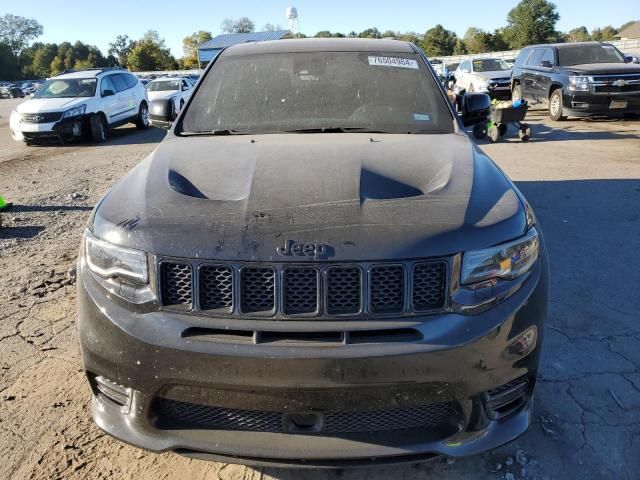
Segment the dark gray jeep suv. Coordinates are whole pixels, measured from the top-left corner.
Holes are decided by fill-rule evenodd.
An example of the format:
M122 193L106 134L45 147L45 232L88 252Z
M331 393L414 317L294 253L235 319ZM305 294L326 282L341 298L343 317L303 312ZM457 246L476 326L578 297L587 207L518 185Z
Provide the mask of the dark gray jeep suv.
M313 39L242 44L225 49L207 69L196 90L157 149L116 184L97 205L89 221L79 259L78 328L84 366L93 394L93 416L101 429L129 443L154 451L173 451L194 457L255 464L331 467L424 460L438 455L465 456L496 447L521 436L529 424L547 306L547 259L541 232L530 206L502 171L471 142L424 55L412 44L387 40ZM488 106L486 94L467 95L467 115L475 114L473 104ZM154 112L160 120L172 114L161 110Z

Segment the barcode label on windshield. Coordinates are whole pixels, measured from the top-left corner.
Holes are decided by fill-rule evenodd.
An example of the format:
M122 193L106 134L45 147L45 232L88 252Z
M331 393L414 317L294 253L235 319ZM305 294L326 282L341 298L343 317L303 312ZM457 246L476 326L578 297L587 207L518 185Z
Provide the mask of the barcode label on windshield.
M419 69L418 64L416 60L396 57L391 57L369 56L368 59L370 65L384 66L391 67L406 68L415 69Z

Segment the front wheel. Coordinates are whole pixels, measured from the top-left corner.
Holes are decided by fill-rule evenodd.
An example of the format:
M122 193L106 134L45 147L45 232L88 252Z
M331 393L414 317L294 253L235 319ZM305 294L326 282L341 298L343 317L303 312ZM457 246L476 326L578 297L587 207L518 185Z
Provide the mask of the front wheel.
M475 124L472 131L473 135L476 139L480 139L484 138L487 132L486 125L484 124Z
M144 102L142 102L139 109L138 115L136 119L135 124L137 128L143 130L149 128L149 113L147 104Z
M94 143L104 143L107 138L107 126L105 125L105 121L101 115L92 115L89 119L89 127L91 139Z
M558 88L553 91L550 96L549 101L549 114L551 119L555 121L560 121L566 119L566 116L563 115L562 96L562 89Z

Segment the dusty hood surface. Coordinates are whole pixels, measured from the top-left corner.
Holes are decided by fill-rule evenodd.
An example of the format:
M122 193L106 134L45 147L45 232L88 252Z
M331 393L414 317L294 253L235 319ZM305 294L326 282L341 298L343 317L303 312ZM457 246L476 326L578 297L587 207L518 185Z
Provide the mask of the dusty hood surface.
M490 160L474 147L465 135L394 135L338 133L207 137L170 137L161 143L154 153L134 169L111 190L95 213L94 230L99 237L161 255L242 260L308 261L308 257L282 257L275 250L290 240L296 243L327 245L327 260L356 260L418 257L448 254L492 245L520 236L525 230L523 207L511 184Z

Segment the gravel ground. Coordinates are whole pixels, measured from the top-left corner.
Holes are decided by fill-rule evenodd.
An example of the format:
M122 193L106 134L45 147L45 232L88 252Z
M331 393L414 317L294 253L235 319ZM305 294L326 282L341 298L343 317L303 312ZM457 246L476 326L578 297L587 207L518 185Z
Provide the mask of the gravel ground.
M534 422L528 432L516 442L484 455L452 462L441 460L425 464L388 468L315 471L260 469L186 459L173 454L154 455L104 436L90 420L90 393L82 372L74 326L76 297L72 269L85 222L93 205L116 180L152 151L164 135L160 130L137 131L132 125L119 128L107 144L36 147L27 148L11 140L8 129L8 114L18 101L0 99L0 193L16 204L10 212L2 214L4 225L0 229L0 445L0 478L149 479L349 479L494 479L640 478L640 274L638 255L640 248L640 121L571 121L553 125L543 113L530 114L535 136L527 145L519 142L513 132L499 144L480 143L517 184L535 208L546 236L551 262L551 301L541 379L537 388Z

